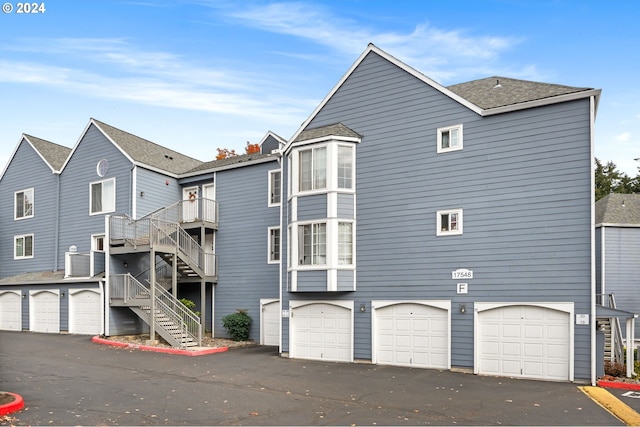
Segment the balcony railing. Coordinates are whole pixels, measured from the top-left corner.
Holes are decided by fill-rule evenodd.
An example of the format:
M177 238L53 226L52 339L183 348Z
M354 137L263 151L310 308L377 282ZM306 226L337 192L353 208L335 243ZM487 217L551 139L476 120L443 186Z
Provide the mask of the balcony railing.
M104 252L98 251L92 251L89 253L67 252L65 254L65 278L77 278L92 277L101 273L105 272L105 256Z

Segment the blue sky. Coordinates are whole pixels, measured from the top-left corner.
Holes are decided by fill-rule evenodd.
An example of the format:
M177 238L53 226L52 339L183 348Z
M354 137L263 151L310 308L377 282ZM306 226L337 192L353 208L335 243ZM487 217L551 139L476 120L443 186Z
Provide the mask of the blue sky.
M603 90L596 122L596 156L604 161L614 161L620 170L635 177L640 157L640 87L637 83L640 66L640 1L547 1L543 0L405 1L346 0L316 1L95 0L91 1L45 0L45 13L16 14L17 2L10 1L14 11L0 14L0 171L25 133L73 148L91 117L204 161L213 159L219 146L243 151L247 141L258 143L268 130L288 139L371 42L440 83L448 85L494 75Z

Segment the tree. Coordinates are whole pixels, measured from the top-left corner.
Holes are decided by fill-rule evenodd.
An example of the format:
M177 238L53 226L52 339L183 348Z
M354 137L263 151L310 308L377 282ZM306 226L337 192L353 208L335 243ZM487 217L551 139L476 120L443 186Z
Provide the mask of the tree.
M616 165L610 161L603 165L601 161L595 158L595 199L598 200L611 193L621 193L625 194L640 193L640 167L639 174L634 178L630 178L626 173L618 171Z
M216 160L220 160L239 155L234 149L222 148L217 148L218 153L216 156ZM245 154L260 153L260 145L256 143L257 144L251 144L248 140L245 149Z

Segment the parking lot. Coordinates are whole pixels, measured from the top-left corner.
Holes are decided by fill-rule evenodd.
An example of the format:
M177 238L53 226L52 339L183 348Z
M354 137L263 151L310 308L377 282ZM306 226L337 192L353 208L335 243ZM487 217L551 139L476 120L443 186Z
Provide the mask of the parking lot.
M466 373L360 364L333 363L286 359L279 356L275 347L248 347L211 355L192 357L118 348L92 343L89 336L44 334L0 331L0 389L20 394L25 399L25 409L15 414L14 425L426 425L623 425L620 421L586 396L576 384L534 381L479 376Z

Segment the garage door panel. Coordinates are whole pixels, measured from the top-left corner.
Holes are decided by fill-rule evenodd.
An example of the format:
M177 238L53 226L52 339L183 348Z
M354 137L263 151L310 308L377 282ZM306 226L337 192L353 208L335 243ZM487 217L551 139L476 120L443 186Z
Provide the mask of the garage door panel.
M376 309L375 314L376 318L375 345L376 362L380 364L432 368L447 368L449 363L448 326L448 311L422 304L410 303L400 303Z
M261 326L262 330L262 344L269 346L277 346L280 342L280 306L279 301L273 301L262 304L262 322Z
M99 334L101 331L102 307L101 297L99 292L94 290L87 289L74 292L70 296L69 329L69 333L80 334L88 334L86 335Z
M570 345L568 313L539 306L521 306L515 305L487 310L479 313L478 323L479 327L478 372L488 374L547 379L569 380L569 353ZM497 343L499 351L495 352Z
M22 301L21 297L18 293L12 292L0 293L0 330L11 330L18 331L22 330L22 309L21 305Z
M58 293L51 291L43 291L30 295L30 330L34 332L55 333L60 333L60 305Z
M292 318L291 322L292 334L291 339L292 357L301 358L338 361L352 361L352 353L351 310L325 303L313 303L292 309Z

